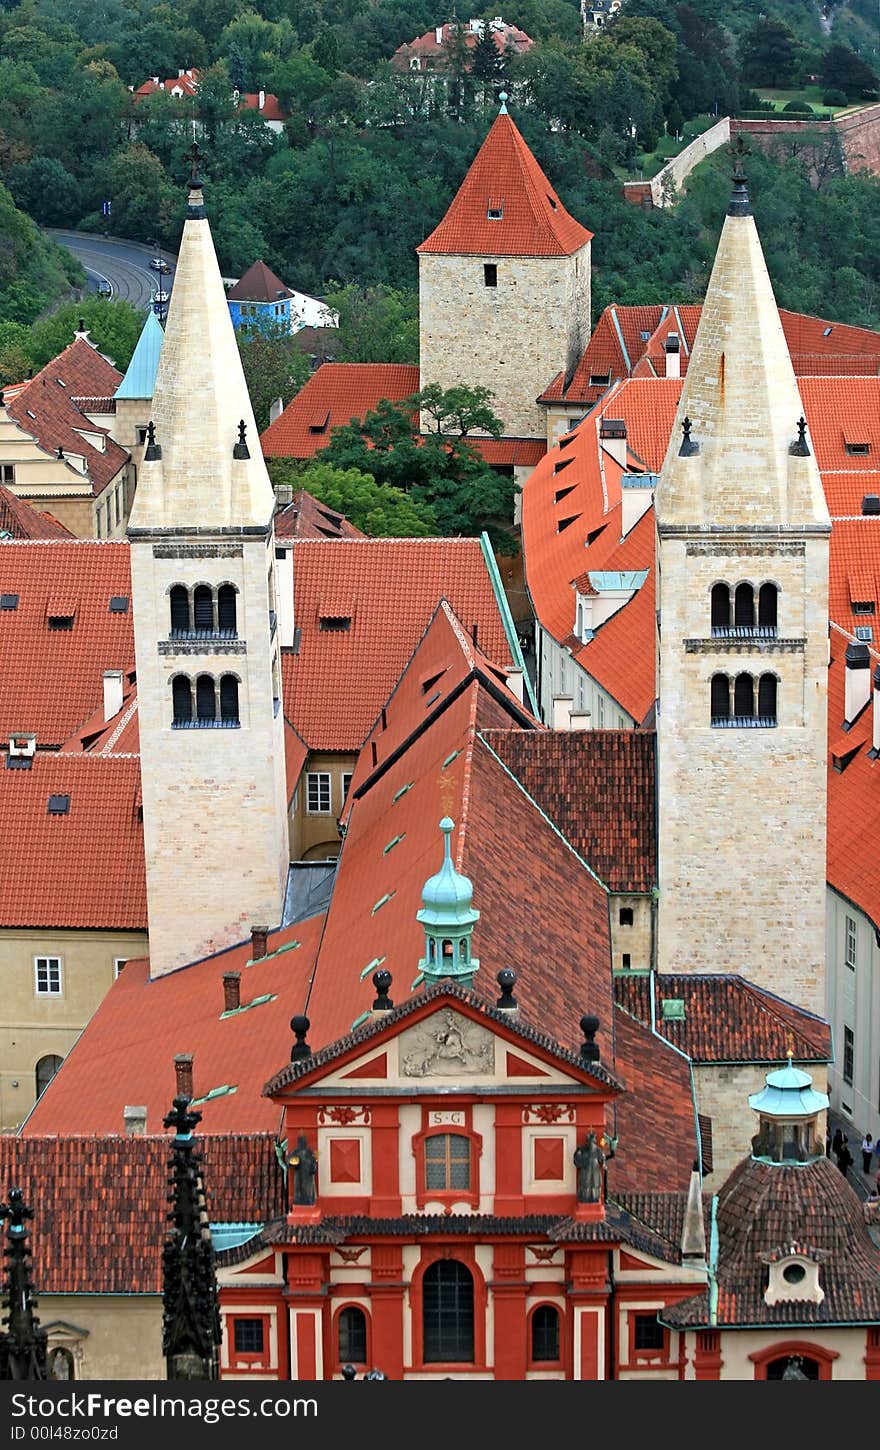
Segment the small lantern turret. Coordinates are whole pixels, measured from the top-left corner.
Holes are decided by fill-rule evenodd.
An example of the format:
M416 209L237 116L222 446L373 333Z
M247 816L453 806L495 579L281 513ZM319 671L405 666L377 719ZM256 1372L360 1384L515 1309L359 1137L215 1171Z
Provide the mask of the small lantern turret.
M764 1089L749 1096L749 1105L759 1116L759 1132L752 1140L752 1156L766 1162L787 1164L812 1162L824 1155L824 1134L820 1132L820 1117L829 1107L829 1096L814 1089L811 1074L793 1066L790 1049L787 1065L766 1075Z
M426 983L450 978L469 988L480 963L472 955L472 931L481 914L472 906L473 888L471 881L457 871L452 861L451 842L454 823L449 817L444 817L439 824L444 838L444 854L440 870L426 882L422 896L423 905L416 915L425 932L425 951L418 968Z

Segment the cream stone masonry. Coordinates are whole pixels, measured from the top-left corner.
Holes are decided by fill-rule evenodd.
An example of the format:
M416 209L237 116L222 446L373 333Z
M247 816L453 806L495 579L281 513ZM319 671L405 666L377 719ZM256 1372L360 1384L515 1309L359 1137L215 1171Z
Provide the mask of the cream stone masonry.
M659 875L658 969L665 972L732 970L820 1015L824 1010L828 540L830 521L808 438L796 454L801 403L757 233L741 189L725 222L671 440L657 490L660 627L658 731ZM778 693L775 725L712 728L711 680L716 675L774 675ZM711 592L715 583L742 584L777 586L777 627L712 630ZM685 417L690 420L690 443L682 436Z
M561 370L568 377L585 349L590 330L590 242L570 256L526 257L421 253L419 259L420 387L436 384L445 389L458 385L489 387L494 396L494 410L502 420L504 436L544 439L548 433L544 407L535 400ZM496 267L496 286L486 286L486 266ZM421 427L427 431L432 421L425 415Z
M711 1119L712 1153L712 1172L703 1174L703 1193L716 1192L739 1162L751 1152L751 1141L758 1129L753 1114L744 1114L743 1107L749 1096L764 1090L767 1072L780 1064L763 1063L695 1064L692 1072L698 1112ZM827 1068L812 1061L807 1064L799 1064L811 1073L816 1092L827 1091ZM823 1112L819 1117L817 1131L820 1142L824 1141L825 1117Z
M157 448L146 449L129 527L138 686L151 973L156 976L246 938L253 924L277 925L281 919L289 862L280 667L276 620L273 494L264 463L200 190L192 190L153 399ZM232 676L238 681L238 721L173 723L172 681L177 676ZM235 629L171 635L170 593L173 586L218 588L224 583L235 588ZM246 448L237 447L240 419L245 422Z

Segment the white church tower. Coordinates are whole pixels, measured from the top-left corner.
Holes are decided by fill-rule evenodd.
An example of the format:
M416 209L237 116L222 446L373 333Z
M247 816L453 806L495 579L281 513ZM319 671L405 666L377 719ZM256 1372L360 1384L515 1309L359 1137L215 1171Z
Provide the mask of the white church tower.
M157 976L248 936L252 925L276 925L281 921L289 862L280 665L275 596L274 498L260 446L194 161L188 208L153 398L152 421L129 524L136 655L151 972Z
M656 498L660 607L658 735L659 873L658 967L662 971L735 972L819 1014L824 1011L827 673L829 516L743 175L737 174Z

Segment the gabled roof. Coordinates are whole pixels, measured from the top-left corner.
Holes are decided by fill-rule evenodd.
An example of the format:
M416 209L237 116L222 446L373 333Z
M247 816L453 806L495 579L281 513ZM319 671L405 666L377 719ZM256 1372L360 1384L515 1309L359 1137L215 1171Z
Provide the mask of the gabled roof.
M146 930L147 917L143 830L140 814L140 764L138 756L108 757L38 752L27 769L11 769L5 762L0 768L0 818L3 822L3 843L0 849L0 921L4 927ZM61 814L48 813L49 797L67 797L67 810Z
M282 652L284 711L311 749L358 750L425 629L441 597L445 596L468 632L476 625L479 645L500 668L513 665L501 611L478 539L385 539L351 538L324 540L306 538L293 541L294 615L300 634L298 650ZM321 617L347 610L348 629L321 628Z
M85 460L85 476L73 462L67 464L72 481L88 480L95 494L99 494L127 462L129 455L104 429L81 411L74 399L93 400L112 397L123 376L83 338L78 337L24 386L4 395L8 414L47 454L57 454L58 450ZM101 438L100 446L90 441L83 432Z
M352 420L359 422L383 400L397 404L418 392L420 383L418 366L391 364L324 363L315 372L282 412L260 437L265 457L285 457L306 458L327 447L333 428L347 425ZM413 426L417 428L417 414L413 413Z
M880 880L876 866L880 844L880 761L869 759L872 744L873 702L869 702L848 733L844 734L845 651L852 638L832 626L830 633L830 660L828 694L828 720L829 740L827 816L827 879L832 888L866 914L876 928L880 928ZM876 643L871 653L871 673L880 661Z
M509 114L503 111L495 120L443 219L416 251L420 254L435 254L543 257L572 255L592 240L592 233L569 215ZM489 210L503 212L500 218L490 219Z
M115 597L130 600L131 590L129 547L125 542L60 539L0 542L0 585L3 593L17 596L17 607L0 610L0 659L3 687L0 691L0 746L4 747L12 733L36 733L39 748L57 748L92 716L103 699L103 671L113 669L131 670L134 662L133 618L130 605L122 612L110 611L110 600ZM56 613L73 618L71 629L49 629L49 617Z
M162 1248L166 1233L166 1213L171 1135L166 1136L25 1138L0 1135L0 1183L19 1185L27 1202L36 1208L30 1227L35 1286L38 1296L49 1294L162 1295ZM262 1224L285 1210L285 1184L270 1133L208 1137L197 1135L196 1144L202 1159L208 1218L214 1223L239 1221L244 1209ZM161 1131L162 1116L169 1110L173 1093L173 1080L163 1104L147 1122L151 1132ZM122 1109L110 1132L123 1134Z
M448 54L449 43L456 33L456 25L446 22L425 32L411 41L399 46L392 57L392 62L407 62L410 56L426 57L437 60L444 60ZM510 47L518 54L526 53L534 43L525 32L515 25L489 21L490 33L498 51L504 55ZM464 28L464 45L470 50L475 48L478 38L478 30L459 22L459 26Z
M227 301L252 301L271 303L288 298L292 295L291 291L261 259L253 263L227 293Z
M164 336L164 332L156 315L150 310L147 315L132 357L124 376L115 393L115 399L152 399Z
M491 730L483 732L483 738L612 892L651 892L656 882L655 734L630 730L545 731Z
M17 498L8 488L0 486L0 539L10 538L20 540L59 538L69 538L73 537L69 531L53 517L34 508L22 499Z
M23 1130L26 1135L121 1132L125 1104L146 1105L148 1127L157 1128L175 1093L174 1055L192 1052L195 1099L220 1088L235 1088L195 1104L203 1116L199 1132L207 1136L238 1132L274 1132L278 1125L278 1110L260 1094L268 1073L289 1057L292 1040L290 1017L302 1011L323 920L318 916L269 934L269 955L251 964L250 941L152 980L145 960L129 960L31 1113ZM240 971L241 1011L224 1016L223 972Z
M801 379L800 390L819 469L824 472L880 470L880 377L812 378ZM868 452L861 451L866 444Z
M136 671L132 669L123 674L123 692L121 709L109 719L105 719L103 703L61 747L62 754L88 753L94 755L139 755L139 730L137 708Z
M797 1062L828 1063L832 1055L830 1028L825 1021L735 974L721 970L716 974L679 973L661 974L616 974L614 981L615 1000L619 1006L645 1024L655 1021L657 1032L697 1063L785 1062L790 1047ZM682 1004L682 1019L665 1018L663 1005L667 1000ZM653 1020L651 997L654 991Z
M331 509L304 489L294 491L290 503L276 512L274 524L276 538L359 538L365 536L345 516Z

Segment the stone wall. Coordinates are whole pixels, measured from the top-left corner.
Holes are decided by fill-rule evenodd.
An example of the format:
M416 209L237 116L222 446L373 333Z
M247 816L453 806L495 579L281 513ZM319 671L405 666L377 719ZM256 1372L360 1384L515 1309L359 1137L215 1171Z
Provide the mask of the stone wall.
M544 408L535 401L559 372L570 372L582 355L590 335L590 243L570 257L492 257L425 254L420 257L420 386L436 384L445 389L457 385L484 386L492 390L505 437L546 438ZM484 267L497 267L497 286L486 286ZM423 418L422 427L431 427L430 420Z
M663 208L674 204L676 193L682 189L688 176L704 159L730 140L731 124L729 117L723 117L689 144L675 157L670 160L649 182L627 182L624 187L624 198L642 206L647 198L646 187L650 190L651 201L655 207Z

